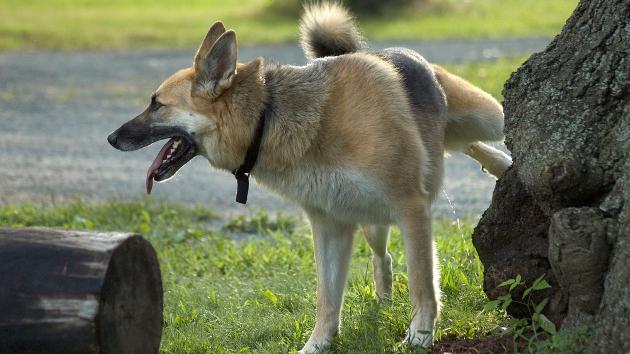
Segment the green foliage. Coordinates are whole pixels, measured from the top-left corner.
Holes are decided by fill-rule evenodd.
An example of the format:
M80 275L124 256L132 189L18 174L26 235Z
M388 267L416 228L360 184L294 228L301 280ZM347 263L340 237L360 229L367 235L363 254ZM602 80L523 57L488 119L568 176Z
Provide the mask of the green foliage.
M347 0L343 2L352 10L357 13L362 14L370 14L375 15L382 14L387 9L398 7L407 7L415 3L421 3L428 2L425 0L390 0L386 1L380 0Z
M298 35L297 22L300 10L296 0L243 0L239 1L207 0L174 1L162 0L54 0L0 0L0 50L34 50L118 49L196 47L213 21L222 20L228 28L235 28L240 43L271 43L295 41ZM370 40L401 40L538 36L551 36L559 32L563 24L577 4L577 0L489 0L467 1L443 0L395 0L413 4L406 6L388 6L383 16L360 16L361 27ZM356 2L373 0L347 0Z
M190 234L196 234L187 227L192 224L201 225L218 220L214 213L198 206L186 207L176 204L169 204L163 201L153 201L149 198L131 202L112 201L98 205L87 204L79 200L71 203L45 208L33 205L25 204L17 206L0 206L0 225L14 227L41 226L59 227L68 229L101 230L123 230L152 235L157 238L168 238L172 240L179 240L185 238Z
M484 307L484 312L490 312L500 309L503 313L512 302L518 303L526 306L530 313L530 318L524 319L510 319L509 330L513 333L515 343L514 347L518 348L520 343L524 343L524 353L582 353L586 351L590 334L584 329L580 329L568 331L558 331L554 323L542 313L550 299L546 298L536 304L533 300L533 293L546 289L551 287L542 274L528 287L519 274L515 278L506 280L497 286L501 288L507 288L508 293L486 303ZM518 287L524 287L523 294L515 300L512 295L513 291Z
M576 328L578 329L566 330L562 330L551 336L546 339L533 343L533 345L530 349L530 352L535 353L555 353L578 354L587 353L588 344L592 334L585 328Z
M449 71L464 78L479 87L488 92L499 100L502 100L502 90L505 82L510 76L527 58L521 57L519 58L504 58L492 61L486 61L470 62L458 64L448 64L444 65Z
M280 216L273 219L263 212L257 212L248 217L232 219L225 223L206 208L184 206L148 199L134 202L113 201L105 204L90 204L78 202L45 208L28 205L0 207L0 226L45 226L82 229L126 230L144 233L157 250L161 265L165 295L165 324L162 346L163 353L293 352L305 343L314 324L316 280L310 233L304 220ZM332 352L409 352L408 346L401 344L410 316L403 246L399 231L394 228L390 244L394 269L393 297L388 303L380 304L376 301L371 272L370 249L361 236L357 236L343 314L342 332L335 341ZM437 338L452 334L468 338L485 335L495 330L506 321L503 313L482 311L486 299L482 289L482 267L470 241L472 223L466 222L459 226L455 223L444 221L435 223L434 230L438 245L440 263L443 310L436 329ZM239 237L245 230L249 237Z

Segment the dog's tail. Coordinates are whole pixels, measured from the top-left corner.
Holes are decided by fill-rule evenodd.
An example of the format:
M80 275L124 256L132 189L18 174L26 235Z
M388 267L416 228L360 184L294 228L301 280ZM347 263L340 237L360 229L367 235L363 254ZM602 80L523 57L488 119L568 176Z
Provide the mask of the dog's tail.
M485 169L496 177L500 177L511 164L511 158L503 152L481 142L484 141L503 141L504 116L502 106L491 95L458 76L452 74L443 68L434 64L433 69L439 82L447 97L447 111L448 117L445 135L445 149L453 151L461 151L480 162Z
M301 45L308 59L312 59L324 57L341 55L358 51L365 47L365 41L357 26L354 18L347 9L337 2L323 2L306 5L300 23L300 31Z

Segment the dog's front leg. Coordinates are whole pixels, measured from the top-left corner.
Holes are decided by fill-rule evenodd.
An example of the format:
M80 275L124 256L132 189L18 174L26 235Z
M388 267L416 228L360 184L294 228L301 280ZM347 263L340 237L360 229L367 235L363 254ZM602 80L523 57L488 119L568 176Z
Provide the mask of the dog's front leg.
M431 222L429 204L425 202L423 197L405 206L400 216L400 226L405 246L407 263L408 284L412 309L412 318L405 341L413 346L429 347L432 342L434 325L439 309L439 277L435 260L435 255L431 233Z
M315 327L309 339L301 351L303 353L313 353L320 352L329 348L334 336L339 331L340 317L340 311L342 304L348 269L352 252L354 225L340 223L318 212L309 212L308 214L312 225L317 273L317 310Z

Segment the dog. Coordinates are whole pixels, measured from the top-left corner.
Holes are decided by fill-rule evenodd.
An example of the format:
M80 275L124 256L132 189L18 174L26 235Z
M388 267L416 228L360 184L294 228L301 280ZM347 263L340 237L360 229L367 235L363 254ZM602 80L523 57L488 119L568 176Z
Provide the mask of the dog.
M378 299L390 298L392 283L392 260L387 248L390 225L397 224L404 240L412 314L405 341L414 346L428 347L432 342L434 325L440 308L439 278L431 227L431 205L441 187L445 151L462 152L475 159L493 176L500 177L512 163L506 154L482 142L503 140L503 108L492 96L409 49L395 48L369 52L351 14L338 3L321 3L306 7L300 23L301 44L309 61L306 66L268 65L260 58L238 64L236 34L218 22L212 25L196 53L191 67L176 72L158 87L144 111L112 133L107 139L113 147L123 151L137 150L162 139L169 139L150 166L146 181L149 194L154 181L166 181L197 154L205 157L214 167L234 174L238 181L237 199L245 203L249 174L261 185L301 205L312 226L317 274L316 325L301 352L310 353L326 350L339 330L341 309L355 231L360 224L371 248L375 288Z

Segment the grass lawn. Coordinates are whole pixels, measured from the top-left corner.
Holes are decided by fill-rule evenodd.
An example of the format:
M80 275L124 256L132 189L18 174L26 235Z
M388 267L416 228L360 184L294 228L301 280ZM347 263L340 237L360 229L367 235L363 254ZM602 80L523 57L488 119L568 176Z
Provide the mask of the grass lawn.
M240 43L266 43L295 41L297 37L297 15L292 11L279 11L273 0L244 0L236 1L202 0L174 1L160 0L0 0L0 50L32 50L37 49L56 50L150 48L161 47L192 47L197 45L213 20L222 20L228 27L236 29ZM576 5L578 0L471 0L467 1L449 1L449 7L425 10L401 9L377 18L360 18L361 25L370 40L401 39L426 39L543 36L550 36L558 32Z
M504 58L492 61L486 61L470 62L458 64L440 64L451 72L464 78L494 96L498 101L503 101L502 90L505 83L512 73L517 70L520 65L526 61L527 57L522 57L518 58Z
M150 240L157 251L161 266L164 290L164 325L161 353L293 353L305 343L314 324L316 280L310 230L306 222L300 218L280 216L271 217L260 211L248 217L221 219L208 209L145 199L133 202L114 201L98 204L86 204L79 201L45 208L30 205L0 206L0 226L18 227L39 226L94 230L118 230L142 233ZM341 333L334 342L331 353L409 353L410 349L401 342L410 319L404 252L399 231L394 227L390 243L394 272L393 297L388 303L379 304L376 300L371 271L371 255L368 245L358 231L345 301ZM473 222L434 221L433 232L437 241L441 274L442 312L437 324L436 340L445 342L490 336L509 335L512 321L500 310L484 310L487 299L482 290L483 267L471 242ZM528 348L527 353L584 353L590 335L582 330L559 332L545 340L533 342ZM501 341L501 345L513 343L509 337Z
M87 205L79 202L46 209L26 205L0 207L0 226L49 226L78 229L125 230L144 233L155 247L160 260L165 292L165 324L162 346L163 353L291 352L305 343L314 324L315 294L316 281L310 232L304 220L284 217L272 218L261 212L251 217L226 220L217 219L210 210L198 207L188 208L166 203L146 200L137 202L114 202L98 205ZM334 344L333 352L408 352L407 348L400 344L409 321L410 311L401 237L396 229L391 237L390 248L394 262L394 277L393 298L389 304L380 305L376 302L371 272L370 251L362 237L357 237L343 315L342 332ZM481 289L482 268L470 240L473 224L466 222L461 225L447 222L436 222L434 229L438 244L442 276L441 281L443 309L436 333L438 339L448 334L469 337L495 332L506 319L500 311L482 312L486 298Z

